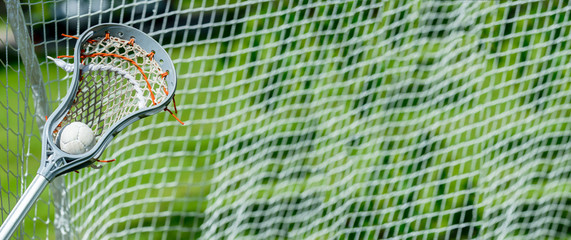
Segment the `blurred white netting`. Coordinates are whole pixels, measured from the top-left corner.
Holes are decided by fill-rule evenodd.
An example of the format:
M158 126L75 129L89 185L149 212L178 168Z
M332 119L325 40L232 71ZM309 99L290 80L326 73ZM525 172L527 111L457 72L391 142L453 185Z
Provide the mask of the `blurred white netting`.
M100 170L89 169L67 175L70 219L58 219L55 224L68 222L74 239L552 239L571 239L571 71L571 9L565 1L341 1L137 1L68 0L20 2L41 64L52 109L66 93L67 75L44 57L72 54L74 41L58 34L78 35L85 29L98 23L117 22L136 27L156 38L170 54L178 71L177 116L187 123L182 127L166 112L133 124L116 137L103 158L118 158ZM37 168L39 148L29 143L38 140L37 128L14 130L15 126L33 126L34 109L24 108L25 117L0 123L9 140L14 132L20 141L0 141L7 160L0 159L7 181L24 181L19 172ZM53 201L47 194L25 222L26 238L54 236L54 216L47 210ZM2 219L13 205L15 198L27 184L8 185L2 177ZM24 70L17 55L1 60L7 81L13 83L10 75ZM16 88L3 85L5 92L13 91L30 100L22 78ZM16 114L9 94L0 101L8 114ZM19 161L18 169L7 168ZM6 51L19 52L7 45Z

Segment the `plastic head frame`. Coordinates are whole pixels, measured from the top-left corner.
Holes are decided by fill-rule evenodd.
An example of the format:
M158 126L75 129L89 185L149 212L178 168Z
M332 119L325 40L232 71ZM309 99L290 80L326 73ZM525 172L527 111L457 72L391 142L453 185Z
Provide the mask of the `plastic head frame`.
M91 28L84 32L78 39L74 52L73 79L66 95L62 102L51 116L47 119L42 138L42 156L41 165L38 173L50 181L60 175L92 165L96 158L100 156L111 141L113 137L129 125L140 119L164 111L173 98L176 87L176 74L173 63L164 49L153 39L144 33L131 27L117 24L103 24ZM80 89L80 81L84 80L85 70L84 60L87 56L86 48L97 41L109 40L111 38L141 48L144 52L148 53L146 61L153 61L153 65L166 73L162 75L160 80L165 82L164 97L155 101L154 95L151 104L140 105L122 118L114 120L111 125L105 127L96 138L96 142L91 149L82 154L74 155L62 151L56 144L53 134L62 128L61 124L65 119L74 105ZM148 97L153 95L152 90L147 80L148 91L144 93ZM116 59L114 64L121 63L124 59ZM136 93L126 93L141 96L141 90ZM137 66L141 75L145 75L141 68ZM113 49L117 55L121 54L119 50ZM122 73L113 72L108 75L117 75ZM134 64L132 60L124 65ZM105 114L100 108L99 114ZM130 81L123 78L121 81Z

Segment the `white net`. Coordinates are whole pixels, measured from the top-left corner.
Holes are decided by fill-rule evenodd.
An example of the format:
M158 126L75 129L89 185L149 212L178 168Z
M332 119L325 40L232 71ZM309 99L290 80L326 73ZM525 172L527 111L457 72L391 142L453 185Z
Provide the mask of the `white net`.
M176 100L183 127L168 114L159 114L137 122L118 135L103 156L118 159L100 170L89 169L66 175L70 204L69 224L73 238L88 239L571 239L571 71L571 8L563 1L249 1L68 1L21 2L47 80L46 87L55 101L65 95L65 74L43 57L73 52L72 41L56 36L62 33L77 35L89 26L110 21L124 23L147 32L163 45L174 61L179 78ZM23 238L53 235L51 216L24 222L37 227ZM29 215L45 216L46 203ZM2 183L2 198L13 189ZM21 69L14 58L11 65L5 69ZM35 165L35 161L24 158L26 164ZM22 177L9 175L11 181Z
M43 87L35 87L31 78L41 76L41 70L37 68L38 60L29 56L33 55L32 42L21 37L28 34L26 30L18 27L22 22L18 21L18 12L14 11L15 2L9 7L4 1L0 1L0 89L0 157L0 216L2 224L34 176L40 163L39 148L35 148L40 144L41 136L38 130L43 117L39 118L46 110L41 108L46 102L36 102L33 96L38 96L38 100L46 95ZM30 213L24 220L25 224L21 225L15 232L17 237L28 239L45 238L54 233L50 218L54 215L53 199L48 189L31 208ZM13 16L7 16L7 12L12 12ZM19 55L22 53L32 53L31 55ZM30 67L36 67L37 71L32 71ZM33 80L41 82L41 78Z

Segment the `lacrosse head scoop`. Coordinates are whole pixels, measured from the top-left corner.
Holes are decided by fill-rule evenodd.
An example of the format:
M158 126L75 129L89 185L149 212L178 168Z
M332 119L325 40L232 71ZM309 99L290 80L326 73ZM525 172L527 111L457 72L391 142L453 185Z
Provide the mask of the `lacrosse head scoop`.
M103 24L91 28L79 36L75 48L72 64L60 59L52 59L58 66L69 72L73 72L71 84L65 97L53 114L48 118L44 129L42 141L42 157L41 166L38 173L50 181L57 176L92 165L95 158L99 157L115 135L132 123L140 119L165 110L173 98L176 86L176 74L172 61L166 52L155 40L138 30L127 26L115 24ZM88 126L93 131L94 141L85 152L78 154L71 154L62 150L58 145L58 133L67 125L75 122L80 122Z

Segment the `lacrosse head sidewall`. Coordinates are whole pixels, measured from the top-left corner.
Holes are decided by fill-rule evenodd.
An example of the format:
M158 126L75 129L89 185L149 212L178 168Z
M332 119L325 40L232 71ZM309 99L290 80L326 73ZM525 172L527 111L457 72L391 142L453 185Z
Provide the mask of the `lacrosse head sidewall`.
M174 65L170 57L160 44L146 34L134 28L118 24L102 24L93 27L84 32L79 38L75 46L74 59L74 69L73 78L68 91L62 102L46 122L42 140L42 159L40 168L38 174L43 175L49 181L58 176L66 173L86 167L93 164L93 158L99 157L112 140L114 136L131 124L142 118L155 114L164 110L171 101L174 96L177 80ZM154 52L154 59L162 70L169 73L164 79L167 84L168 94L165 100L152 106L137 110L114 124L101 134L95 145L88 152L78 155L74 155L64 152L56 146L52 134L66 115L73 103L74 98L79 86L79 81L81 77L81 50L83 45L90 39L99 37L103 37L108 33L112 36L127 40L134 38L137 44L147 52Z

